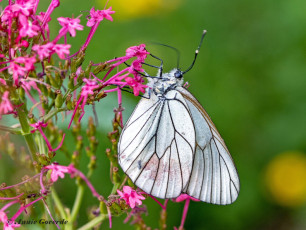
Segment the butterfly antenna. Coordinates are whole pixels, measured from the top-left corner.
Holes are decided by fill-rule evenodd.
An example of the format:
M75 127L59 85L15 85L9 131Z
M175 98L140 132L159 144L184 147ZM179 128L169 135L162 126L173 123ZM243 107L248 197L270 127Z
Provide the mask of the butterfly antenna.
M176 48L169 45L164 44L155 42L151 42L151 44L159 45L167 47L173 49L177 54L177 68L179 68L180 56L180 51Z
M202 34L200 42L196 51L195 50L195 54L194 59L192 63L187 69L188 70L183 71L183 75L184 74L193 68L194 65L198 55L200 49L204 38L206 33L207 33L207 30L203 30L203 34Z

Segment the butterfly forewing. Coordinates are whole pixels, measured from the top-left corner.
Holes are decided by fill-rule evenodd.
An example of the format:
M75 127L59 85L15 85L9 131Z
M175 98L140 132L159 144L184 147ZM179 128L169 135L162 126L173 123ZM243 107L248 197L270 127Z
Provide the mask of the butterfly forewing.
M118 146L119 163L124 171L139 188L152 195L161 198L174 198L180 195L183 189L187 186L191 174L196 142L195 129L186 101L178 91L172 90L166 94L164 98L158 98L156 95L152 94L150 99L141 99L138 105L122 131Z
M189 195L205 202L217 204L230 204L236 200L239 192L240 186L238 174L230 154L224 142L210 118L204 109L196 99L185 89L181 87L177 87L177 89L185 99L194 123L195 123L196 141L196 148L192 173L188 185L184 190Z

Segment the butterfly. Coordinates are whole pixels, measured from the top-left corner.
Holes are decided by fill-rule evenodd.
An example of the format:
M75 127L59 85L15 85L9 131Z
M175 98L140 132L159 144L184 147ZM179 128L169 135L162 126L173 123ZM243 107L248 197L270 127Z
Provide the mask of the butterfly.
M192 65L185 71L176 68L168 73L159 72L158 76L150 80L148 90L135 109L123 128L118 144L118 158L120 166L136 186L152 196L165 199L177 197L183 193L187 194L204 202L223 205L233 203L238 197L240 186L238 174L232 158L223 140L208 114L194 96L184 86L183 75L192 68L198 53L206 31L204 31Z

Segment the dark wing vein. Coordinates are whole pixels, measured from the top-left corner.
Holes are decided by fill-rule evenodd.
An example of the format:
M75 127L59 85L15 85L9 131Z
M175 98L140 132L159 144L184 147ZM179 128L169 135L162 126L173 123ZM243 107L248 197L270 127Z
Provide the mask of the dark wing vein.
M125 149L120 152L123 153L130 145L135 139L139 134L147 123L143 123L145 124L140 128L138 132L135 136L125 148ZM148 119L149 120L153 115L156 110L159 109L159 106L155 106L157 107L152 111L152 113ZM154 122L155 118L155 116L152 121L152 123ZM143 140L145 136L141 139L141 141Z
M132 122L129 124L128 123L127 121L128 126L125 128L127 128L135 122L140 118L148 111L158 103L160 101L155 102L151 107L150 107L145 111L137 118ZM137 108L137 106L135 109L136 112ZM130 116L133 117L133 114ZM152 114L154 112L153 110Z

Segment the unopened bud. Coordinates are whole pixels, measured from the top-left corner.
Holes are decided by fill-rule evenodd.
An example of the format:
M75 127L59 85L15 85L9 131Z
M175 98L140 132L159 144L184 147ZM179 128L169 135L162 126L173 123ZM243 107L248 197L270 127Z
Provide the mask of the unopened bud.
M106 63L100 63L99 65L94 68L92 72L93 72L94 75L96 75L102 71L104 71L106 69L107 65Z
M63 96L61 92L59 90L59 92L56 97L55 101L55 105L57 108L61 108L63 103Z

